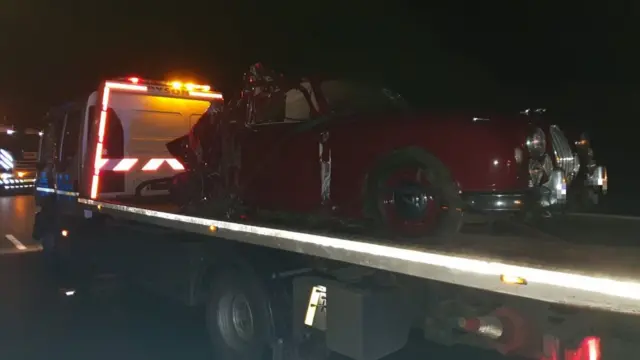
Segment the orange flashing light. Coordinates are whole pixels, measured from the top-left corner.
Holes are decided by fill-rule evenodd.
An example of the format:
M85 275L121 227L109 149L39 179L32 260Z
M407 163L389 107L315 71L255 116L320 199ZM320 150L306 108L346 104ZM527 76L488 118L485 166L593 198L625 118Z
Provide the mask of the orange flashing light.
M141 85L132 84L118 83L112 82L108 82L107 81L106 86L112 89L124 90L135 91L145 91L145 93L148 89L147 86Z
M189 92L190 96L207 98L214 99L223 99L223 95L219 93L211 92L190 91Z

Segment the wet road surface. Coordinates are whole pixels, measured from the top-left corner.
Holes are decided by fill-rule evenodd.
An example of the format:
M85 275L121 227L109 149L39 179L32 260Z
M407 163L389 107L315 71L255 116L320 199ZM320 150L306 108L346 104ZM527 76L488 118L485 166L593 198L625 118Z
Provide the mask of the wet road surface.
M31 239L31 227L33 223L33 216L35 209L33 197L29 196L15 196L17 197L2 196L0 199L0 254L16 253L37 251L41 250L41 246Z
M0 227L2 235L0 243L4 253L0 254L0 358L10 360L80 359L105 360L181 359L190 360L211 359L204 322L203 310L199 308L187 308L135 289L124 288L118 281L109 278L95 279L87 289L78 289L74 295L67 296L64 289L54 281L43 264L42 252L36 243L30 239L32 218L35 208L32 196L0 197ZM464 347L447 348L420 341L387 359L394 360L432 359L463 360L469 359L488 360L499 360L504 358L493 353ZM26 249L20 250L16 242L10 240L6 235L14 236Z

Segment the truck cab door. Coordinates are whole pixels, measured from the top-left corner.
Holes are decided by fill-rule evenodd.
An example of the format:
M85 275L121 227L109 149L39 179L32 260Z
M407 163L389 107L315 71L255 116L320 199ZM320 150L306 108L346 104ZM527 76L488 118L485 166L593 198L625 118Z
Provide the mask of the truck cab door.
M64 123L64 116L51 116L47 119L48 123L43 133L42 143L39 152L36 181L35 185L36 189L35 196L37 206L44 206L50 200L55 199L56 179L56 171L55 166L58 160L60 144L62 132L62 127Z
M250 181L248 188L250 194L260 206L272 210L303 212L313 211L321 206L321 181L318 150L320 138L321 128L316 126L300 131L302 125L311 121L311 109L300 91L294 90L287 91L284 101L284 107L279 114L274 111L272 116L262 118L263 122L252 124L246 134L242 156L244 170L248 170L249 176L255 176Z
M57 163L55 164L56 188L59 206L61 206L61 211L74 210L69 208L75 204L78 193L78 186L79 182L81 157L79 155L79 151L81 144L81 135L80 130L83 117L83 109L79 108L73 108L68 111L65 116L61 131L61 138Z

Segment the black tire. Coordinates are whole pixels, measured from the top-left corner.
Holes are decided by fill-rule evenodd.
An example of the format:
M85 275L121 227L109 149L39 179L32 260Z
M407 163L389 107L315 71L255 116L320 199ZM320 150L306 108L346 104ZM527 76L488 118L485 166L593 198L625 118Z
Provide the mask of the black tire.
M398 235L406 237L427 237L426 243L439 243L448 236L459 232L463 222L463 203L459 195L458 190L448 170L438 158L420 149L411 148L394 152L385 158L379 161L377 165L369 175L367 183L367 189L365 205L365 211L377 224L383 226L382 230L390 235ZM391 227L386 216L379 205L378 196L381 185L395 170L408 167L415 167L425 170L429 182L437 194L440 210L436 226L427 232L419 234L391 234Z
M261 282L254 276L241 271L222 273L215 277L212 283L209 301L206 306L206 320L215 360L261 360L269 348L272 328L269 308L268 295ZM236 320L234 320L234 312L236 312Z

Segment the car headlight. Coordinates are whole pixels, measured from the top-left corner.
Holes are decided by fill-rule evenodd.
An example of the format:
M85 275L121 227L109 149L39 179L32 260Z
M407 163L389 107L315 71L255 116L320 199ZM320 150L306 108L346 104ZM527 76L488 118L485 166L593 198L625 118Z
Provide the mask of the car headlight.
M539 128L535 128L532 134L527 137L526 141L526 145L528 150L533 157L540 157L545 154L546 148L546 138L545 134L543 130Z

